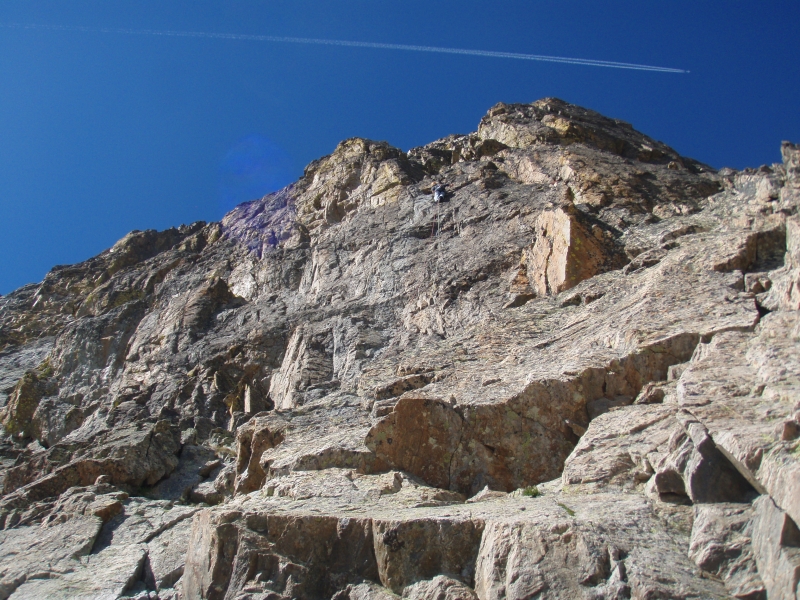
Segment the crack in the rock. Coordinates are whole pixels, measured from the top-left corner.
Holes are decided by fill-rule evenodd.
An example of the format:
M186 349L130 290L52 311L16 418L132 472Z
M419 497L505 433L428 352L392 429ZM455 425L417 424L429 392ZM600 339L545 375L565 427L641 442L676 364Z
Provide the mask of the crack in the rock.
M198 507L190 512L185 513L172 520L162 524L144 538L144 543L148 543L165 531L170 529L179 523L195 515L202 508Z
M452 469L453 462L456 456L460 451L463 441L467 424L467 420L456 407L452 407L453 412L459 417L460 423L459 440L455 446L450 458L447 471L448 475L448 490L452 490L452 480L453 476Z

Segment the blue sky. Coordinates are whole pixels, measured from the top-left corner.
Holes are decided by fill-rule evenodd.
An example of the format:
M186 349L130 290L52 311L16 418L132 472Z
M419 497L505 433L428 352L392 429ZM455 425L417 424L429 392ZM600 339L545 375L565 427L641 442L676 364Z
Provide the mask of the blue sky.
M632 123L636 128L711 166L741 168L779 161L780 140L800 141L800 8L797 0L774 2L663 2L574 0L436 1L319 0L63 1L2 0L0 22L92 28L171 30L319 38L555 55L683 68L688 74L659 73L470 56L234 40L0 27L0 294L41 279L53 265L81 261L101 251L132 229L163 228L199 220L217 220L232 206L296 179L309 161L331 152L340 140L354 136L385 140L405 150L449 134L471 132L487 109L497 102L530 102L545 96L556 96Z

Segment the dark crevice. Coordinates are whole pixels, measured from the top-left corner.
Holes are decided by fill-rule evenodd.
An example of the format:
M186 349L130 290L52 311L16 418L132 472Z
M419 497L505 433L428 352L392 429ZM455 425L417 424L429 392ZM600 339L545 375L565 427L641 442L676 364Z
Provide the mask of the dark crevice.
M462 412L456 406L453 409L460 419L461 425L459 433L459 438L457 442L454 446L454 450L450 457L447 470L448 478L448 484L447 489L452 490L453 470L452 472L453 465L453 461L460 450L462 446L464 438L465 430L467 427L467 421Z

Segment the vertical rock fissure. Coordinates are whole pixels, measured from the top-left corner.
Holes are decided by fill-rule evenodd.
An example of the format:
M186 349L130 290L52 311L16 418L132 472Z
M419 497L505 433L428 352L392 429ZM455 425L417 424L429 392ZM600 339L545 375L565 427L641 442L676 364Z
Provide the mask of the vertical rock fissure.
M447 489L452 491L453 485L452 481L453 477L453 471L452 473L453 462L462 445L467 424L462 411L456 406L453 411L459 416L460 420L459 438L457 442L454 446L454 450L451 454L448 466L448 476Z

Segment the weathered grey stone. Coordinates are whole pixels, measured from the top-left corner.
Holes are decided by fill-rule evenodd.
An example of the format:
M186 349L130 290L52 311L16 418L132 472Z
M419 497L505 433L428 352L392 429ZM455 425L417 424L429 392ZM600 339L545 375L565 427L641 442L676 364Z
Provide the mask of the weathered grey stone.
M103 521L98 517L73 514L46 526L27 526L4 531L0 541L0 597L4 600L14 594L17 589L27 581L67 574L81 568L80 559L90 553ZM20 599L26 595L20 594Z
M381 584L399 594L413 582L423 579L428 579L440 573L453 574L471 583L479 544L483 530L482 521L434 518L416 521L374 520L373 527L374 550Z
M57 572L47 580L28 584L20 591L21 597L40 597L117 598L125 592L138 586L146 588L146 581L151 584L150 590L161 589L174 583L182 570L192 515L198 510L192 507L174 507L166 501L151 501L131 497L122 501L122 510L105 523L95 539L89 555L67 575L62 578ZM56 523L65 513L63 508L52 513ZM97 505L96 501L89 504L89 508Z
M343 522L322 516L286 520L266 515L234 513L214 514L204 511L194 523L185 570L183 589L186 597L222 598L241 590L271 592L287 597L301 596L311 598L325 597L346 586L348 579L357 578L375 579L377 574L372 551L370 523L354 519Z
M679 426L675 418L676 408L666 406L641 406L637 405L602 415L591 422L587 431L565 463L562 478L563 484L593 484L599 486L615 485L625 488L633 488L648 481L654 473L654 468L666 454L670 437Z
M53 338L46 337L34 340L28 344L10 348L5 351L0 352L0 409L6 406L9 397L18 381L23 378L26 372L34 369L42 363L50 352L53 346Z
M777 270L770 278L770 288L761 290L766 292L762 300L763 304L771 309L800 310L800 220L796 216L786 220L786 248L785 263L782 269Z
M145 578L151 589L160 590L173 587L183 573L192 524L191 519L186 518L176 523L151 539L147 543L147 560Z
M800 464L793 452L791 442L782 440L782 428L776 426L794 413L800 387L796 374L800 365L800 345L798 341L798 317L796 312L770 313L762 319L754 336L738 333L727 333L717 336L699 352L677 386L679 401L708 431L717 447L758 491L769 493L778 504L794 518L800 518Z
M749 504L726 504L700 504L695 507L689 555L699 567L721 577L732 597L753 600L763 600L767 598L764 584L757 571L751 543L753 510Z
M612 598L636 597L705 598L758 595L758 575L768 590L779 589L792 546L771 543L770 512L759 499L753 525L727 502L763 494L786 519L800 520L798 276L799 150L784 143L782 164L751 170L717 172L615 120L550 97L527 105L495 105L470 135L454 135L409 151L354 137L308 167L296 184L233 209L219 224L198 223L162 232L133 232L96 257L76 265L54 268L43 281L0 297L0 483L0 526L12 537L86 518L105 520L88 556L46 579L25 579L17 594L35 596L117 597L330 598L429 596ZM447 196L437 203L430 192L434 181L446 186ZM32 565L51 551L31 542ZM193 518L198 506L175 506L171 500L214 505ZM703 572L687 557L693 530L693 556L716 576ZM750 536L759 575L745 557Z
M430 580L424 580L407 587L403 591L402 597L411 600L478 600L478 597L473 590L462 583L456 580L440 575Z
M726 502L746 502L751 500L758 494L747 480L715 445L704 426L688 413L683 411L674 411L677 426L672 428L671 435L666 450L654 465L655 473L649 486L661 500L678 501L687 500L693 503Z
M766 587L768 598L780 600L796 600L800 595L800 532L796 523L783 511L778 508L770 497L762 496L754 504L755 516L753 520L752 537L752 545L758 570Z
M324 589L313 569L320 552L307 544L329 547L354 527L373 533L352 546L332 554L356 566L353 575L409 595L409 586L427 589L439 574L473 588L479 598L506 597L496 590L513 583L522 598L538 576L555 597L623 597L633 591L641 596L670 593L677 597L726 597L721 585L702 579L687 557L688 531L684 543L675 542L676 531L667 531L646 500L631 494L583 494L577 487L564 494L547 487L538 498L517 493L470 504L433 505L419 501L430 489L397 476L361 475L337 471L297 473L282 493L275 489L238 497L227 506L206 510L195 521L184 583L194 593L221 597L247 589L251 593L271 591L287 597L301 589L309 597L321 597ZM287 565L293 564L293 592L289 592L288 573L260 562L240 581L227 575L258 547L259 557L279 552ZM348 594L357 586L340 577L336 566L326 584ZM308 532L288 547L288 535L300 530ZM311 559L297 563L298 550ZM521 549L538 544L539 553ZM211 590L212 582L220 582L220 589Z
M351 584L333 596L331 600L396 600L400 597L377 584L368 582L357 584Z
M547 597L649 597L666 592L673 597L691 597L697 593L706 597L725 597L712 583L705 589L685 587L692 578L679 550L668 544L661 546L634 542L637 536L659 535L653 530L645 533L649 517L646 510L622 496L615 497L614 516L593 512L603 506L587 498L565 496L558 502L552 502L551 512L510 517L487 525L479 554L475 588L481 599L533 597L537 594ZM670 563L670 576L663 568Z
M171 500L178 500L185 499L193 487L202 481L204 477L202 471L209 462L213 462L216 458L215 452L207 447L183 444L176 469L164 479L158 482L153 488L151 493L153 497Z
M142 569L146 554L143 545L127 546L122 552L90 555L80 567L61 576L31 579L17 589L10 599L47 600L57 598L83 600L116 600L131 586Z

